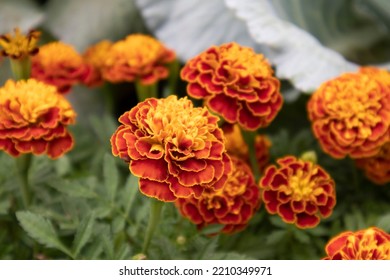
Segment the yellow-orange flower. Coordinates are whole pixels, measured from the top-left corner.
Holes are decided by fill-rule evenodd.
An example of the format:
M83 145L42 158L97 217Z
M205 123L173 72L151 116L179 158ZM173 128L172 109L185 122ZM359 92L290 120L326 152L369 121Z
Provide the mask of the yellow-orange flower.
M146 195L164 201L174 201L178 198L192 196L200 197L205 189L217 190L222 188L228 176L231 172L231 161L225 150L222 130L217 126L218 118L214 116L205 108L195 108L190 100L183 98L178 100L176 96L172 95L164 99L149 98L140 103L129 111L124 113L119 119L121 124L111 138L112 151L113 155L118 156L128 162L130 170L134 175L140 177L139 183L141 192Z
M204 99L205 103L212 111L221 115L228 123L237 123L247 130L255 130L261 127L267 126L275 117L281 108L283 101L280 91L280 83L278 79L274 77L272 68L263 55L257 54L250 48L241 46L236 43L228 43L220 46L213 46L187 62L181 72L181 78L189 83L187 87L188 94L192 97L200 99Z
M360 230L356 232L347 231L340 234L329 241L325 248L327 255L324 259L327 260L390 260L390 234L387 233L380 229L372 226L371 228Z
M321 85L319 89L312 95L307 107L309 113L309 117L312 122L312 128L321 145L323 150L335 158L341 158L348 156L355 158L370 157L378 153L382 145L390 140L390 73L385 70L381 70L370 67L360 69L358 73L346 73Z
M103 77L106 80L114 83L123 82L132 82L138 79L142 85L149 85L168 77L169 73L168 64L174 61L176 56L174 52L168 49L159 41L147 35L137 34L133 34L128 36L124 39L117 42L112 45L108 53L103 66L101 69Z
M378 154L374 156L368 158L364 158L358 159L356 161L357 166L362 169L367 177L373 182L380 185L390 183L390 142L384 144Z
M262 195L263 201L268 212L272 214L277 214L287 223L292 223L301 228L309 228L317 226L321 217L325 218L330 216L336 203L335 183L326 171L318 165L310 161L304 161L293 156L287 156L276 161L281 166L277 168L275 165L268 166L260 182L260 186L262 190Z
M98 86L103 83L103 79L101 74L101 70L103 66L108 53L110 52L110 48L113 43L107 40L103 40L96 44L89 47L85 52L83 56L87 64L91 66L91 71L88 77L84 80L84 84L88 86Z
M0 149L5 151L12 156L17 156L21 154L30 153L38 155L46 153L50 158L58 158L73 147L73 139L67 130L67 126L75 122L76 115L70 104L64 97L57 93L57 88L32 79L15 82L9 79L6 83L0 90Z
M58 91L63 94L68 93L73 85L84 81L88 77L91 70L89 66L85 63L83 59L72 46L61 42L52 42L41 47L38 54L32 58L32 71L31 76L36 79L57 87Z
M176 205L183 216L195 223L199 229L212 224L219 224L224 225L220 232L227 233L233 233L245 228L249 221L260 205L260 190L256 183L250 167L243 161L235 157L232 157L233 171L226 182L223 188L216 190L208 189L198 198L193 196L188 198L181 198L176 201Z
M8 56L13 59L22 59L31 55L35 55L39 50L36 45L40 37L41 32L32 30L27 33L27 35L22 34L19 28L15 28L14 33L15 33L14 37L11 33L0 35L0 47L2 48L0 53L4 56Z

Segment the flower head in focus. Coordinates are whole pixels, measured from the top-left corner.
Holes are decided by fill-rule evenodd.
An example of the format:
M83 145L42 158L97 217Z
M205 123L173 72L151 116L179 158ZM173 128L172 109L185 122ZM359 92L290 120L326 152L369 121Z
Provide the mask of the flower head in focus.
M9 80L6 83L0 90L0 149L5 151L12 156L28 153L37 154L46 154L51 158L58 158L71 149L73 145L73 139L67 130L67 126L74 123L76 115L69 102L57 92L56 88L33 79L29 79L16 82Z
M190 96L199 99L204 99L205 103L212 111L217 113L223 117L228 123L237 123L247 130L254 130L269 125L281 108L283 101L280 91L280 83L278 79L274 77L272 68L263 55L257 54L250 48L241 46L235 43L228 43L220 46L213 46L187 62L181 72L182 79L188 82L187 91Z
M277 214L287 223L292 223L301 228L311 228L317 226L321 217L325 218L330 216L336 203L335 183L328 173L319 166L310 161L304 161L291 156L287 156L278 160L279 167L272 165L267 168L260 182L260 186L262 190L262 198L268 212L272 214Z
M217 190L222 188L231 172L231 161L225 150L222 130L217 125L218 118L214 116L205 108L195 108L190 100L183 98L179 99L172 95L164 99L149 98L140 103L129 111L124 113L119 119L121 124L111 138L112 151L113 155L118 156L129 163L130 172L140 178L139 183L140 191L147 196L156 198L163 201L174 201L178 198L191 196L200 197L205 190Z
M385 70L381 70L371 67L361 68L358 73L346 73L321 85L319 89L312 95L307 107L312 125L313 132L319 141L323 150L335 158L343 158L346 156L353 158L360 158L373 156L378 153L382 145L390 140L390 73Z
M367 177L369 179L373 182L377 184L382 185L386 184L390 182L390 141L382 146L378 154L374 156L366 158L357 159L355 160L358 167L362 169Z
M198 198L193 196L188 198L181 198L176 201L176 205L183 216L187 218L197 225L199 229L212 224L220 224L225 226L220 231L224 233L233 233L244 229L251 218L260 206L260 191L255 181L250 167L243 161L235 157L232 157L233 171L226 182L224 187L218 190L214 190L210 189L206 191Z
M361 230L354 232L349 231L344 232L333 238L328 242L325 248L327 255L324 259L327 260L390 260L390 234L387 233L380 229L375 227Z
M73 85L84 82L83 81L88 77L91 70L89 66L85 63L83 59L72 46L61 42L54 42L41 46L38 54L32 58L32 69L31 76L36 79L57 87L58 91L63 94L68 93Z
M107 40L103 40L96 44L91 46L87 49L83 55L84 59L87 64L91 66L91 71L88 76L84 81L84 85L85 84L92 87L101 85L103 82L103 78L101 74L101 70L104 64L106 58L108 54L113 43Z
M14 32L15 34L13 35L9 33L8 34L0 35L0 53L4 56L8 56L13 59L23 59L30 56L37 54L40 49L36 46L41 34L39 31L33 30L29 31L26 35L22 34L19 28L15 28Z
M162 43L150 36L139 34L133 34L126 37L126 38L115 43L111 46L101 70L102 75L105 80L115 83L124 82L132 82L138 79L142 85L149 85L155 83L160 80L168 77L169 73L168 64L174 61L176 57L175 53L165 47Z

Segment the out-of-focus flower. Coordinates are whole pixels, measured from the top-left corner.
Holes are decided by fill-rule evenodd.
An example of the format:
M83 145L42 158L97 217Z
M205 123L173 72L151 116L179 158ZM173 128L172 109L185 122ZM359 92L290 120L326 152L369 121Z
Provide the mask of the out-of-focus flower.
M371 228L360 230L356 232L347 231L340 234L329 241L325 248L327 255L324 259L327 260L390 260L390 235L379 228L371 227Z
M188 82L187 91L190 96L196 98L205 100L205 104L213 111L221 115L228 123L239 123L245 130L254 130L269 125L281 108L283 101L280 91L280 83L278 79L274 77L272 68L263 55L257 54L250 48L241 46L235 43L229 43L218 46L213 46L187 62L181 72L181 77Z
M365 174L369 179L375 183L380 185L385 184L390 182L390 142L383 145L379 153L372 157L366 158L356 159L356 163L358 167L364 170Z
M113 43L107 40L103 40L96 44L89 47L85 52L83 56L86 63L91 66L91 71L88 77L84 80L84 84L91 87L100 85L104 82L101 74L101 70L104 64L106 58L108 54Z
M238 124L223 123L222 128L225 138L225 146L227 151L229 155L233 155L245 161L249 164L249 151L248 146L244 139L240 128ZM256 157L260 173L263 173L265 168L268 164L270 159L270 152L269 150L272 145L270 139L266 135L258 134L255 138L255 148Z
M336 203L335 183L325 170L318 165L308 161L304 161L291 156L287 156L276 161L281 166L279 167L272 165L267 168L260 182L260 186L262 189L262 197L267 211L272 214L277 214L287 223L292 223L301 228L309 228L317 226L321 217L325 218L330 216Z
M220 224L225 226L220 231L224 233L233 233L245 228L247 224L255 212L259 207L261 202L260 197L260 190L255 181L250 167L243 161L235 157L232 157L233 171L226 182L224 187L218 190L214 190L210 189L204 192L199 198L193 197L177 199L176 204L182 215L196 224L199 229L212 224Z
M39 49L36 45L40 37L41 32L32 30L27 33L27 35L22 34L19 28L15 28L14 32L15 36L9 33L8 34L0 35L0 54L4 56L8 56L13 59L23 59L28 56L38 54Z
M130 171L140 178L139 183L141 192L146 195L164 201L174 201L178 198L183 198L191 196L200 197L205 190L217 190L223 187L232 168L230 159L225 150L222 130L217 125L218 117L214 116L205 108L195 108L190 100L183 98L178 100L176 96L172 95L164 99L149 98L140 103L129 111L124 113L119 119L121 124L111 138L112 153L130 163Z
M160 80L168 77L169 73L168 64L174 61L176 57L175 53L169 49L168 49L159 41L147 35L137 34L133 34L128 36L124 39L117 42L112 45L108 53L103 66L101 69L103 78L108 81L115 83L122 82L131 82L139 80L141 84L146 85L153 84Z
M60 42L54 42L41 46L39 53L32 58L32 71L31 76L36 79L52 85L56 86L59 92L63 94L68 93L73 85L83 82L88 76L91 70L90 66L85 63L81 55L70 45Z
M56 88L33 79L29 79L16 82L9 80L6 83L0 90L0 149L5 151L12 156L17 156L21 154L30 153L38 155L46 153L50 158L58 158L71 149L73 145L73 139L67 130L67 126L74 123L76 115L69 102L57 92Z
M348 155L353 158L360 158L373 156L378 153L382 145L390 140L390 74L388 71L369 67L361 69L358 73L346 73L321 85L319 89L312 95L307 107L309 113L309 117L312 122L312 128L321 145L323 150L335 158L342 158Z

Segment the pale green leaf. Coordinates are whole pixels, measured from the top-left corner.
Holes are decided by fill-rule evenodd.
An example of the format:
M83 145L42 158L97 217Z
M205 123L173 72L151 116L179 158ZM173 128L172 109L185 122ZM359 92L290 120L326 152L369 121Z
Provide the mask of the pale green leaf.
M90 188L86 183L79 180L63 180L59 181L53 181L49 182L49 186L53 187L54 188L58 191L73 197L88 198L92 198L97 197L97 193L90 189Z
M124 187L123 189L121 197L120 195L121 200L120 200L123 206L125 214L128 215L128 214L131 210L138 192L138 178L132 174L130 174L127 179Z
M90 238L93 232L93 227L95 219L95 215L92 213L89 215L85 216L81 222L80 223L77 230L73 244L73 250L72 250L75 257L77 257L79 254L81 250L90 240Z
M387 232L390 232L390 213L388 213L384 215L379 217L377 222L376 225L377 227L382 229L383 230Z
M106 153L104 156L103 163L103 174L105 189L107 193L107 198L112 202L114 201L116 194L119 182L119 175L114 156L111 154Z

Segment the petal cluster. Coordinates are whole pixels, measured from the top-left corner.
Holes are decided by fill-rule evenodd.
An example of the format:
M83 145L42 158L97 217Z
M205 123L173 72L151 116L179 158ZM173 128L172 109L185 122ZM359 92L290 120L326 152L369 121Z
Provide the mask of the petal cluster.
M223 188L216 190L210 189L206 191L199 197L181 198L176 201L176 205L183 216L187 218L197 225L199 229L212 224L219 224L224 225L220 232L227 233L233 233L245 228L250 219L259 207L261 202L260 197L260 192L250 168L245 162L235 157L232 157L233 171L226 182Z
M381 70L371 67L362 68L356 73L346 73L321 85L319 89L312 95L307 107L312 126L313 131L320 143L323 150L335 158L343 158L347 156L354 158L370 157L378 153L382 145L390 140L390 73L385 70Z
M377 184L382 185L390 183L390 142L388 142L382 146L378 154L374 156L366 158L356 159L356 163L358 167L362 169L367 177L373 182Z
M220 114L228 123L239 123L245 130L255 130L261 127L267 126L275 117L281 108L283 101L280 91L280 83L278 79L274 77L272 68L263 55L257 54L250 48L241 46L233 42L217 46L213 46L187 62L181 72L182 79L188 81L187 91L190 96L199 99L204 99L206 105L214 112Z
M340 234L329 241L325 248L327 255L324 259L327 260L390 260L390 234L387 233L380 229L372 226L371 228L360 230L356 232L347 231Z
M0 54L4 56L8 56L13 59L22 59L31 55L35 55L39 50L36 45L39 39L40 35L39 31L32 30L27 33L27 35L22 34L19 28L15 28L14 33L15 33L14 37L11 33L0 35Z
M78 83L81 83L88 77L91 70L89 66L84 61L81 55L70 45L60 42L52 42L41 47L39 52L32 60L32 71L31 76L36 79L44 82L48 84L56 86L59 92L64 94L69 92L72 86Z
M67 126L75 122L76 115L68 101L56 91L57 88L32 79L15 82L9 79L6 83L0 90L0 149L5 151L12 156L17 156L21 154L30 153L38 155L45 154L54 159L59 157L72 148L73 144L73 139L67 130Z
M231 161L225 150L222 130L217 125L218 118L214 116L205 108L195 108L190 100L186 98L179 99L172 95L164 99L149 98L140 103L129 111L124 113L119 119L121 124L111 138L112 151L113 155L118 156L128 162L132 173L140 178L140 189L143 194L164 201L174 201L178 198L191 196L200 197L206 189L218 190L222 188L231 172Z
M260 182L260 186L262 190L262 198L268 212L272 214L277 214L287 223L292 223L301 228L309 228L317 226L321 217L325 218L330 216L336 203L335 183L328 173L318 165L308 161L304 161L291 156L287 156L278 160L279 167L272 165L267 168Z
M168 64L174 61L176 57L175 53L169 49L166 48L162 43L150 36L141 34L133 34L128 36L124 39L114 43L109 49L104 64L101 69L102 76L106 80L114 83L125 82L132 82L138 79L142 85L149 85L168 77L169 73Z

